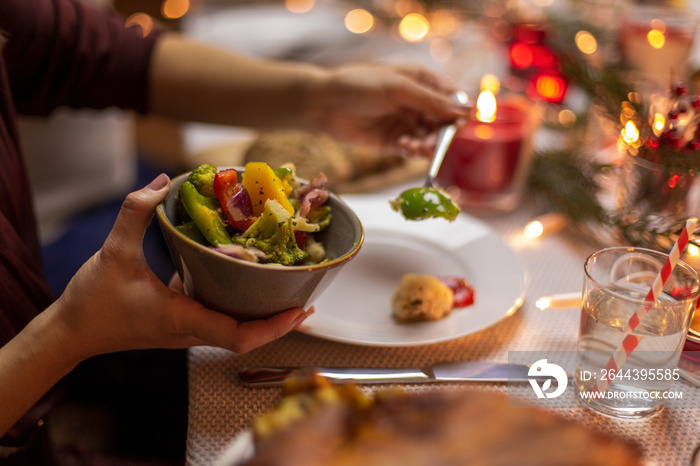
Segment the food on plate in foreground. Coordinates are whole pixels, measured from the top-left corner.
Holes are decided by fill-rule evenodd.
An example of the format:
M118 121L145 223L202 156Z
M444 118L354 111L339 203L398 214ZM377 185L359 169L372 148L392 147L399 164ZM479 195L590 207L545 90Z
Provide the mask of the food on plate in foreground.
M514 409L505 395L482 391L449 389L412 392L398 388L378 390L370 395L351 384L331 385L327 379L312 374L289 380L285 394L278 406L256 419L252 425L256 453L244 464L248 466L271 465L300 465L369 466L393 464L431 466L439 465L472 464L495 466L534 464L541 466L637 466L642 464L640 448L630 442L594 431L541 409L524 406Z
M419 188L412 188L404 191L395 199L390 201L391 207L396 211L401 213L406 220L423 220L431 218L444 218L450 221L454 221L457 217L460 211L459 207L455 204L447 193L441 189L429 187L423 187Z
M424 274L404 274L400 284L393 294L392 303L392 314L397 321L405 323L440 319L448 315L456 307L464 307L474 303L474 290L466 279L455 277L447 277L437 278L433 276Z
M219 252L236 258L254 262L273 263L289 266L322 262L325 257L324 245L314 239L314 234L327 228L331 220L331 209L327 202L330 193L325 188L326 177L321 173L307 184L302 184L295 174L293 165L273 169L263 162L251 162L245 165L240 182L238 171L233 168L220 170L210 164L203 164L195 168L181 185L179 191L180 202L178 231L197 242L211 246Z

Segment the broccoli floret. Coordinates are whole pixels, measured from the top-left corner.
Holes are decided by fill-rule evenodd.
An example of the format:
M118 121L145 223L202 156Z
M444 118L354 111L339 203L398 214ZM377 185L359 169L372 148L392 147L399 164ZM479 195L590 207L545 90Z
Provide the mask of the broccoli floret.
M258 248L270 257L264 262L272 262L284 265L296 265L303 262L309 255L298 247L292 225L293 217L280 203L272 199L268 199L265 204L265 209L256 222L235 239L235 243Z
M213 164L201 164L194 169L190 174L187 179L189 181L194 185L199 193L205 196L216 198L214 187L214 182L215 176L218 170Z

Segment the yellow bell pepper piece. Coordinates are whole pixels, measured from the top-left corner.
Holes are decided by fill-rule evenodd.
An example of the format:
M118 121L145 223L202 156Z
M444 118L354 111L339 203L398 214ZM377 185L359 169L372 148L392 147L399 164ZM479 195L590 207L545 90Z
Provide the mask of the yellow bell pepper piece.
M264 210L266 199L273 199L279 202L290 214L294 214L294 208L289 201L286 194L284 185L280 179L274 173L271 167L267 164L263 162L250 162L245 165L245 169L242 178L242 185L247 190L252 202L253 214L258 217Z

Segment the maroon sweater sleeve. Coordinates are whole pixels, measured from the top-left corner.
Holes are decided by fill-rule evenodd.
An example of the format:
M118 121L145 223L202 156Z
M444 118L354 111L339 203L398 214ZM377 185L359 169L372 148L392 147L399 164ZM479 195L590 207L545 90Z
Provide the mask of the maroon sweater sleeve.
M101 108L112 106L144 112L148 110L148 73L149 61L157 33L143 37L139 28L124 28L124 17L110 11L101 11L72 0L1 0L0 5L0 28L8 39L4 53L16 107L20 113L45 115L58 106Z
M0 0L0 33L6 40L0 47L0 347L10 340L34 317L50 305L55 298L44 277L40 250L28 179L21 153L16 124L16 112L45 115L58 106L101 108L112 106L146 111L148 99L148 66L156 35L143 38L138 29L124 29L122 17L85 7L71 0ZM24 445L33 434L37 421L52 406L53 390L0 439L0 445Z
M20 152L13 104L3 58L0 54L0 168L0 242L0 347L8 342L33 318L53 302L54 296L43 274L40 246L37 234L28 179ZM55 390L36 405L5 435L0 440L0 445L25 446L35 431L37 423L51 406Z

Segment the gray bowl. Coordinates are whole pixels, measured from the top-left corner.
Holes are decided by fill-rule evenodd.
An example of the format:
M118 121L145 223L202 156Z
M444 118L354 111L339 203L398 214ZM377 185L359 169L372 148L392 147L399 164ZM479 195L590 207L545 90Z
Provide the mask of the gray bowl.
M364 231L358 217L338 196L331 194L328 202L332 209L332 219L328 228L315 237L324 244L327 262L305 266L288 266L255 263L229 257L188 238L175 229L178 218L179 187L189 173L173 178L170 194L157 208L156 215L172 257L184 286L185 293L211 309L227 314L239 320L249 320L263 318L294 307L308 308L329 285L344 265L356 256L364 242ZM239 180L244 168L234 166L238 171Z

